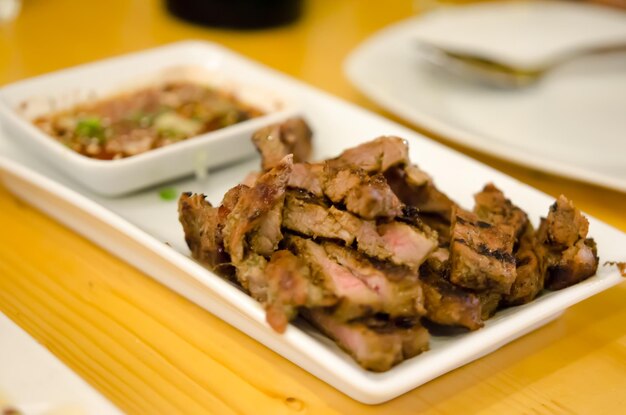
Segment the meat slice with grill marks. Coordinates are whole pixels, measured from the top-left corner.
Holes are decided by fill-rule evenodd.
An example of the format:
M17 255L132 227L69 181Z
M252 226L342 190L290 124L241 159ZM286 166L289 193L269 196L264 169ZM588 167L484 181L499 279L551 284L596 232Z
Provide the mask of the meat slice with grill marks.
M324 164L306 163L295 163L292 168L292 172L289 178L288 187L298 189L304 190L313 195L320 198L324 196L322 186L322 179L324 167Z
M532 225L528 221L518 240L518 247L515 253L516 263L516 278L509 293L503 296L503 303L508 306L518 305L527 303L531 301L540 293L543 288L544 282L544 275L540 267L539 258L536 252L536 242L535 233Z
M271 327L280 333L284 332L289 321L295 318L300 307L327 307L336 304L338 299L318 281L313 280L308 264L287 250L279 250L272 254L271 258L264 270L268 285L266 307L266 318Z
M597 255L597 248L595 242L592 238L579 240L572 246L563 251L558 262L549 263L546 279L545 287L551 290L557 290L565 288L587 279L595 274L597 270L599 259Z
M378 225L373 221L364 220L352 214L327 205L323 200L313 197L304 191L288 191L283 211L283 227L300 234L318 238L333 239L342 241L349 246L355 245L358 250L371 257L381 260L387 260L398 265L404 265L412 269L417 269L425 259L430 252L436 248L436 235L425 227L419 228L410 224L394 221Z
M483 326L483 310L481 298L471 291L450 283L448 279L449 272L448 249L440 248L428 258L426 262L420 269L420 277L424 297L425 317L429 320L440 325L447 326L464 327L470 330L477 330Z
M322 185L323 192L333 203L345 205L347 210L365 219L392 218L400 215L402 210L402 204L393 192L382 174L368 175L365 170L355 167L348 167L342 166L335 160L325 162Z
M552 290L565 288L592 276L596 273L599 261L595 241L587 236L589 224L587 220L571 201L561 195L551 207L547 218L542 221L537 233L539 245L538 249L542 257L542 266L545 276L545 287Z
M286 239L286 245L297 257L309 266L311 279L340 301L335 307L335 315L346 321L360 316L383 313L393 316L420 315L423 311L420 285L416 273L405 268L374 262L352 250L330 242L317 243L311 240L290 235Z
M214 207L206 200L206 196L202 194L183 193L180 198L178 206L179 214L179 219L183 227L186 242L192 253L193 257L199 261L204 263L220 274L228 274L231 269L224 265L230 262L230 257L224 248L221 232L222 223L218 214L219 209Z
M262 157L262 170L268 170L278 165L285 156L292 154L294 163L304 162L309 158L311 151L312 131L304 120L300 118L293 118L284 122L271 125L261 129L253 134L252 140Z
M384 174L388 184L403 204L417 208L423 221L438 232L441 245L447 245L449 242L450 227L452 210L457 205L435 186L433 181L430 176L414 165L409 165L403 166L399 165L388 169Z
M303 190L288 190L283 210L283 227L292 231L315 238L321 238L341 240L348 245L352 245L360 232L374 232L374 238L377 238L373 222L364 221L354 215L329 205L322 199L313 196Z
M450 257L451 270L450 275L450 281L455 284L469 289L481 291L487 290L504 294L508 293L516 277L513 249L515 239L511 232L503 232L501 228L480 220L476 215L458 208L453 208L451 232Z
M376 139L346 150L334 160L338 165L358 167L368 173L382 173L394 166L409 164L408 151L408 146L405 140L398 137L390 136L383 136Z
M282 237L281 227L284 198L286 187L292 164L292 156L287 156L276 167L259 177L254 186L249 188L242 185L236 201L230 201L222 232L225 250L230 254L232 264L237 268L237 280L257 300L264 302L266 298L267 283L264 273L266 262L264 257L276 250ZM227 203L222 203L225 208Z
M242 260L246 252L248 242L255 238L265 238L270 241L260 241L252 246L253 250L260 247L263 251L267 248L267 244L271 244L276 249L278 243L282 237L280 230L280 224L282 220L282 208L287 182L292 168L292 156L287 156L276 167L259 177L253 187L243 189L234 205L227 215L223 229L224 245L232 260L236 265L238 261ZM256 237L250 234L261 232L266 232L262 237ZM273 229L268 226L268 222L275 228ZM256 252L262 254L266 252ZM276 209L278 213L273 212Z
M267 265L267 261L266 258L253 252L248 252L245 257L244 257L237 262L235 266L236 270L236 278L239 285L247 291L253 298L261 303L265 303L267 299L267 278L265 274L265 269Z
M355 277L362 282L377 295L380 304L369 312L361 315L367 315L373 313L385 313L392 317L420 315L424 313L421 285L418 278L417 272L411 271L403 267L396 266L386 263L379 263L369 260L354 250L332 243L326 242L322 244L329 258L346 269ZM338 309L343 309L350 298L345 296ZM342 311L336 310L337 314L342 315ZM349 311L353 308L348 306Z
M476 204L474 210L480 220L490 223L498 227L503 232L511 234L515 239L514 252L516 267L516 277L509 292L503 296L503 305L519 305L530 301L536 297L543 287L543 276L539 268L539 264L535 249L535 241L533 228L529 221L526 213L516 206L494 185L490 183L485 186L483 190L475 195ZM491 300L488 295L483 295L487 302L493 306L494 311L497 306L495 299Z
M384 242L384 246L392 255L388 258L392 263L405 265L413 269L417 269L431 252L437 247L436 233L419 231L414 226L401 222L396 221L381 224L377 227L377 231Z
M380 302L377 294L362 281L354 276L349 270L341 266L330 258L323 246L311 240L295 236L288 235L285 240L287 248L308 265L311 273L311 279L317 282L328 291L333 294L343 303L342 308L345 319L358 317L361 313L380 308Z
M509 227L511 232L516 240L517 240L524 230L528 222L528 218L526 213L516 206L493 184L489 183L483 189L483 190L475 195L475 204L474 211L480 220L502 227Z
M365 369L377 372L387 371L395 365L428 349L429 334L417 321L404 319L397 321L377 321L371 318L360 321L346 322L323 310L315 309L305 311L304 317L321 331L337 342L340 347L352 356Z
M540 233L540 241L545 245L552 247L556 250L561 249L565 249L572 246L581 239L585 239L587 235L589 227L589 222L575 206L565 196L561 195L550 208L549 213L545 221L545 226Z

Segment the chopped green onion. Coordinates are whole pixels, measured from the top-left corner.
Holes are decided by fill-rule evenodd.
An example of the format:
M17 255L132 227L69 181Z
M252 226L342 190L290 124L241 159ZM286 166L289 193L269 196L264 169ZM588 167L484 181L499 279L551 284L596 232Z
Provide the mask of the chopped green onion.
M162 128L164 129L159 129L158 132L161 136L168 139L177 140L184 136L184 134L174 129L170 128Z
M176 199L178 195L178 193L176 189L172 187L167 187L159 190L159 195L162 200L170 201Z
M92 138L96 138L101 141L105 139L105 132L101 122L99 118L93 117L85 118L79 120L76 126L75 131L78 136Z

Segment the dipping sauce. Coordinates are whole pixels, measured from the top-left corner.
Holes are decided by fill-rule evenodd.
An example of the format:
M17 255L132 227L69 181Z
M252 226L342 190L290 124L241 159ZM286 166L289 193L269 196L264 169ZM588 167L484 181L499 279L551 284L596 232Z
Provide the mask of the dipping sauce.
M76 106L68 110L39 117L32 122L43 131L66 146L87 157L104 160L120 159L172 144L253 118L263 115L262 111L238 100L233 94L196 83L181 81L167 83Z

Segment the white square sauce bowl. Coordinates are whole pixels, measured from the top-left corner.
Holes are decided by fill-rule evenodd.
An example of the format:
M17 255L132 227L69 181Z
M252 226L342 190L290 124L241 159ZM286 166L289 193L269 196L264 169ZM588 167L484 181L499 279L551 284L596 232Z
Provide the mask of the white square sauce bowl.
M0 120L8 137L19 145L89 189L104 196L117 196L188 175L231 164L256 154L250 136L259 128L298 115L299 111L293 100L272 91L271 83L272 71L259 65L252 65L246 60L218 47L200 42L188 41L71 68L14 83L0 89ZM104 160L88 157L68 147L33 124L37 117L69 109L78 105L140 90L172 81L187 81L210 87L234 97L239 101L260 110L262 115L180 141L120 159Z

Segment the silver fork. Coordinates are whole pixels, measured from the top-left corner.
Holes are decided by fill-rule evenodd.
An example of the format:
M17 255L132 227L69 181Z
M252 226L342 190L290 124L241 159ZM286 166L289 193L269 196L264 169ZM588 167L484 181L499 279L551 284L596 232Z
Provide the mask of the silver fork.
M486 85L509 89L526 87L537 82L549 72L562 64L584 56L623 52L626 52L626 43L619 43L610 45L581 49L572 53L563 55L536 68L524 68L512 66L502 62L472 53L455 51L422 41L418 41L418 51L422 58L432 65L462 78Z

